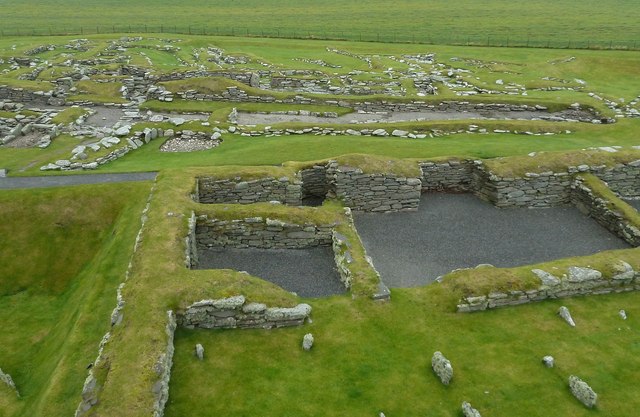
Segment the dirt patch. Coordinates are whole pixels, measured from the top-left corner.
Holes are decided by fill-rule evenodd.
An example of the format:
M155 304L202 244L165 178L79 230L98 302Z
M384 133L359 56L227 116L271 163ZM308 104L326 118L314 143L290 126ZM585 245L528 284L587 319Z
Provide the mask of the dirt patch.
M10 148L32 148L37 146L44 135L43 133L33 132L26 135L18 137L12 141L4 145L5 147Z

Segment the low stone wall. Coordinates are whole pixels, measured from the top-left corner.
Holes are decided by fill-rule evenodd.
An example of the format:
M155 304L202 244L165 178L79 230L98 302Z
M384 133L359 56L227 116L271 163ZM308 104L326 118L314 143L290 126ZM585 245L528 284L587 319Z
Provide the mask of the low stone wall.
M531 173L525 175L525 177L515 178L501 177L484 170L481 161L475 161L478 169L474 170L474 188L477 195L498 207L530 207L537 208L569 205L571 201L570 193L572 180L571 174L564 172L557 173L549 172L537 174Z
M185 311L177 313L177 321L180 326L191 329L197 328L216 329L278 328L283 327L300 326L309 318L312 308L307 304L300 304L291 308L268 307L261 303L247 303L243 295L214 300L204 300L191 304Z
M154 370L157 376L157 380L152 387L152 391L154 398L153 410L154 409L153 417L163 417L166 403L169 397L169 386L171 374L171 368L173 363L174 347L174 336L177 325L176 317L173 311L167 311L167 323L165 328L165 332L167 339L167 345L165 350L158 359L154 367Z
M0 100L6 100L21 103L37 103L53 105L62 105L66 102L64 97L56 97L52 91L33 91L20 88L15 88L4 85L0 85Z
M198 250L213 247L256 248L267 248L298 249L319 246L328 246L332 244L332 231L336 224L318 225L307 223L301 225L282 222L282 221L259 217L231 220L210 219L205 215L197 216L195 233Z
M593 295L634 291L640 290L640 272L635 272L630 265L620 260L614 267L615 271L611 277L605 277L599 270L581 267L570 267L565 275L558 277L544 271L536 269L531 271L540 279L539 287L526 291L493 292L488 295L478 295L463 297L457 306L457 312L470 312L481 311L500 307L513 306L541 300L568 297L582 295Z
M198 202L203 203L232 203L247 204L259 202L274 201L278 201L290 205L300 205L302 198L302 186L300 180L283 177L278 179L271 177L264 178L248 181L244 181L239 178L235 179L217 179L209 177L197 177L197 190Z
M417 178L398 177L394 175L381 173L371 174L365 174L361 169L345 166L341 166L335 161L331 161L327 167L327 174L330 185L330 194L344 201L345 205L355 210L378 212L389 212L413 210L417 210L420 199L421 189L421 180Z
M473 162L468 160L462 161L453 160L442 162L423 162L419 163L422 174L422 192L442 191L457 192L469 192L473 190L473 174L474 166Z
M581 178L577 178L573 183L571 187L572 193L572 202L580 211L590 216L601 225L630 244L635 247L640 246L640 230L623 217L620 213L610 209L608 202L604 199L594 194L593 190L589 188Z
M613 168L600 171L594 171L594 174L607 183L609 188L623 197L640 197L640 159L624 165L619 165Z

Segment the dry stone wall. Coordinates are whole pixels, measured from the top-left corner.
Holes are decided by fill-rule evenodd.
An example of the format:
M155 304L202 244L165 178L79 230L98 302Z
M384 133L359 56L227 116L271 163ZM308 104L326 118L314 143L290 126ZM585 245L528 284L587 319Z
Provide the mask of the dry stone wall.
M302 198L318 197L325 198L329 190L329 185L327 177L327 167L322 165L315 165L311 168L302 170L300 174L302 181Z
M608 202L602 198L594 194L593 190L589 188L581 178L577 178L573 183L571 187L572 191L572 202L579 210L591 217L604 227L621 238L634 247L640 246L640 231L637 226L632 224L620 213L609 208Z
M330 179L330 194L344 201L345 205L355 210L378 212L387 212L417 210L420 199L421 189L421 179L401 177L390 174L365 174L361 169L339 165L336 161L332 161L328 164L327 175Z
M197 180L197 190L198 202L203 203L233 203L246 204L269 201L278 201L290 205L300 205L302 198L302 183L297 179L291 179L288 177L282 177L278 179L271 177L264 178L248 181L244 181L240 178L232 179L218 179L210 177L199 177Z
M453 192L469 192L473 190L473 174L474 166L473 161L463 161L452 160L441 162L421 162L420 167L422 174L422 192L444 191Z
M599 170L594 172L599 178L606 182L613 191L624 197L640 197L640 159L629 163L625 165L621 164L613 168L609 169Z
M640 290L640 272L635 270L626 262L620 261L613 266L615 272L608 277L598 270L576 266L568 268L567 273L559 277L546 271L535 269L531 271L540 279L540 285L536 288L525 291L493 292L487 295L473 295L462 298L457 306L457 312L472 312L508 306L518 305L536 301L582 295L596 295Z
M195 233L198 250L213 247L296 249L320 246L328 246L332 244L332 231L336 224L316 225L310 223L300 224L288 223L272 219L259 217L231 220L210 219L205 215L197 216Z
M209 300L204 300L191 304L182 312L178 312L177 317L178 325L191 329L195 328L218 329L274 328L300 326L310 317L311 307L307 304L300 304L291 308L268 307L261 303L247 303L244 296L240 295L223 299Z

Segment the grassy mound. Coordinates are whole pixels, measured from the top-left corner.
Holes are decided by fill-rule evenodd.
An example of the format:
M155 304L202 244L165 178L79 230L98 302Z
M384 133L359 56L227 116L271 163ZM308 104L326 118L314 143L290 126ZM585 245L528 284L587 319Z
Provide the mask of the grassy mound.
M4 191L0 193L0 211L6 220L1 226L3 260L0 275L0 319L3 323L3 331L0 335L0 363L3 370L12 376L21 395L20 399L5 398L4 391L0 392L1 416L71 416L80 400L79 395L86 375L86 367L95 359L98 343L109 327L108 316L115 303L115 290L124 277L139 222L142 205L149 191L149 183L124 183L116 185L79 186L52 190L32 190Z

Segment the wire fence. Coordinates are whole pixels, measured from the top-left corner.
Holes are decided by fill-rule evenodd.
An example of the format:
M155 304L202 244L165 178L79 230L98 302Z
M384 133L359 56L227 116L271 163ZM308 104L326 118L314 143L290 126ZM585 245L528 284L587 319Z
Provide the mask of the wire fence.
M494 47L518 47L562 49L625 50L640 50L640 40L566 39L559 37L545 39L538 36L524 36L520 35L512 37L485 35L427 34L422 33L388 32L309 31L274 28L257 30L249 27L231 27L198 25L188 26L166 25L143 25L84 26L60 28L0 29L0 37L31 36L84 35L107 34L179 34L221 36L236 36L295 39L342 40L366 42L405 43L443 45L460 45Z

